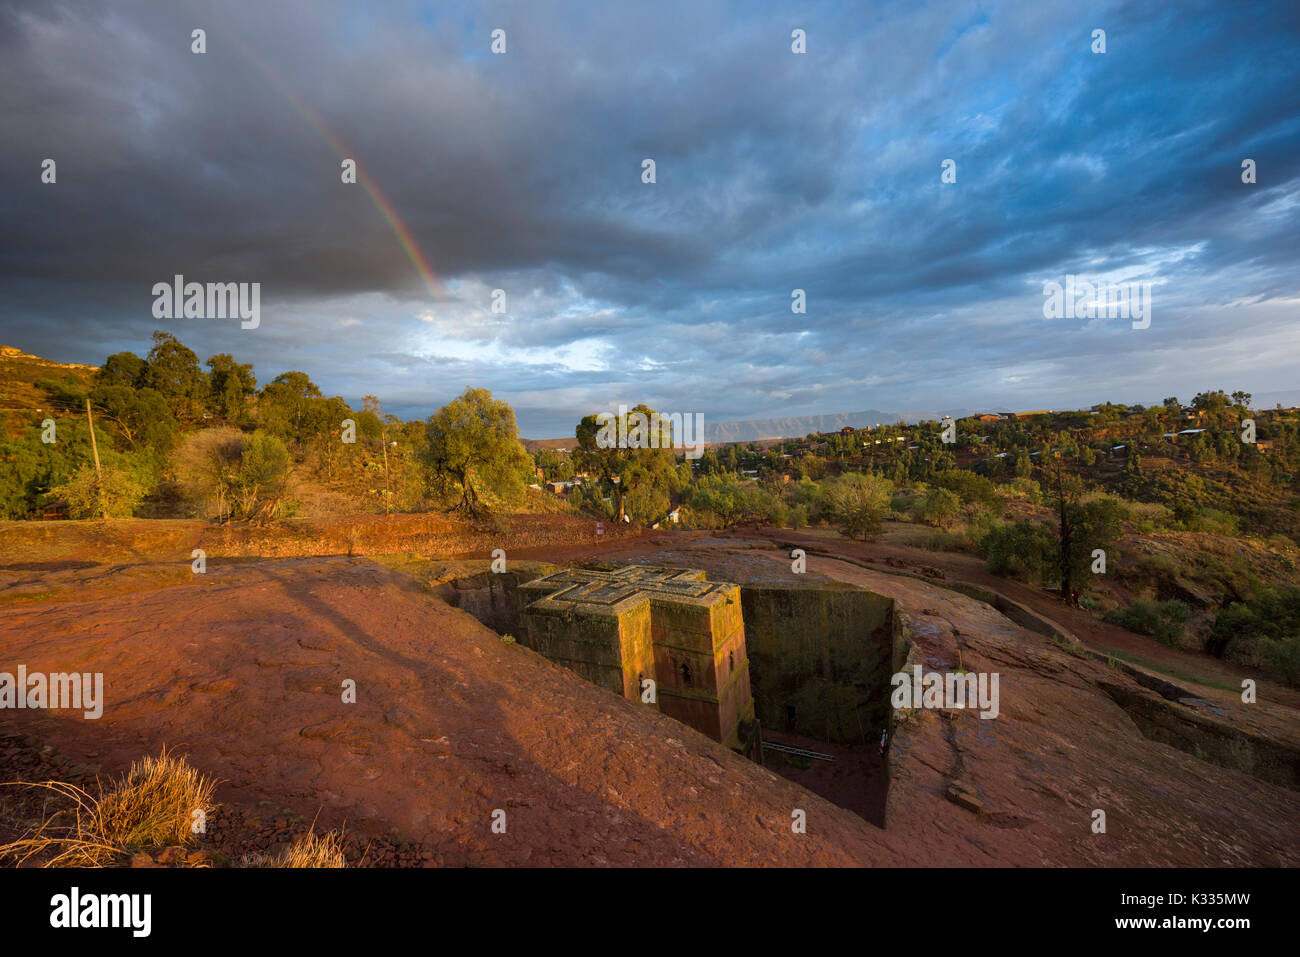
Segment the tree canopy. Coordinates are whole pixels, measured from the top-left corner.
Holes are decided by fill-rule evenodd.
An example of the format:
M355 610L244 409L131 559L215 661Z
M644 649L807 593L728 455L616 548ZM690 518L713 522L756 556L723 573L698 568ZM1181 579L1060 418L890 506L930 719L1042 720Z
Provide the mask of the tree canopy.
M427 447L424 458L433 484L443 494L456 499L455 509L477 516L484 508L487 497L510 502L522 491L532 461L519 441L514 412L507 402L493 399L490 390L467 388L461 396L445 405L429 418L426 430Z

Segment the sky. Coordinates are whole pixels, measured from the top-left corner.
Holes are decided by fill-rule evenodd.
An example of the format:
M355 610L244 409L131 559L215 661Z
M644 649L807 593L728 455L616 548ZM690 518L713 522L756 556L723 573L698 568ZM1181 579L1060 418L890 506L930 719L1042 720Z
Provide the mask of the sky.
M542 0L514 3L4 0L0 15L0 343L65 362L98 363L115 351L147 352L154 329L175 334L202 358L225 352L254 365L260 383L295 368L355 405L371 393L402 418L423 418L472 385L512 404L523 436L566 437L582 415L645 402L664 412L703 413L706 422L877 410L1085 408L1100 401L1150 402L1216 388L1264 393L1300 389L1300 4L1173 2L720 3L668 0L647 4ZM1043 285L1073 276L1104 284L1151 283L1149 326L1117 318L1045 317ZM155 318L153 284L185 281L260 283L258 327L227 318ZM342 160L356 161L359 182L343 183ZM192 30L204 29L205 53L193 53ZM794 289L804 290L806 313L792 312ZM493 31L504 30L505 53L492 53ZM55 182L42 182L44 160L55 159ZM1243 160L1254 160L1255 183L1243 183ZM655 182L643 182L643 160L654 160Z

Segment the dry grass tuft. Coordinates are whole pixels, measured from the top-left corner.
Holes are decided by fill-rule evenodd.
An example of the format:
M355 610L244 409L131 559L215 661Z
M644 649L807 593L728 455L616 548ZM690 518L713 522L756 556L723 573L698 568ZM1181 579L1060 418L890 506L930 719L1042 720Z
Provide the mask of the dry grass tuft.
M321 835L310 832L304 837L298 839L275 855L259 854L246 855L240 860L239 867L262 868L346 868L346 862L342 849L343 834L334 830Z
M73 806L50 813L34 831L0 847L0 861L12 860L19 866L34 859L44 866L103 867L137 850L190 843L195 810L201 810L206 817L215 809L211 796L216 784L180 759L169 756L165 748L159 758L147 757L133 764L122 779L96 797L73 785L57 781L28 784L16 781L8 785L47 789L57 798L69 800Z

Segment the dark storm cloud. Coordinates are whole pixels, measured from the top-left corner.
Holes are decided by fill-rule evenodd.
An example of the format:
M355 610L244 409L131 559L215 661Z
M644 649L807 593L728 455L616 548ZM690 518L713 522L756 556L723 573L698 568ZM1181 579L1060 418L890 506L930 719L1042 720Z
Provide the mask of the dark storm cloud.
M96 362L121 347L144 352L153 328L168 327L204 356L223 350L256 363L260 378L303 367L333 394L377 392L399 413L422 416L468 384L487 386L514 403L526 434L566 434L581 413L642 400L719 420L848 410L1137 401L1213 387L1285 388L1295 379L1300 127L1294 106L1295 5L1149 4L958 3L816 4L798 11L752 3L341 4L291 0L279 3L14 3L0 11L0 340L58 359ZM1153 326L1042 319L1042 283L1070 273L1157 281ZM189 279L262 282L264 323L256 332L211 322L154 320L149 287L178 273ZM371 177L439 278L435 301L374 197L339 182L339 147ZM40 161L58 159L58 185L39 183ZM507 29L508 54L489 54L489 32ZM1259 184L1241 184L1242 158L1257 160ZM807 30L809 53L790 53L792 28ZM807 290L808 314L790 313L791 289ZM642 158L656 159L658 183L640 183ZM509 293L506 315L488 311L494 288ZM1107 54L1089 52L1092 29L1107 30ZM194 27L207 30L207 54L189 52ZM940 183L940 161L957 161L957 184Z

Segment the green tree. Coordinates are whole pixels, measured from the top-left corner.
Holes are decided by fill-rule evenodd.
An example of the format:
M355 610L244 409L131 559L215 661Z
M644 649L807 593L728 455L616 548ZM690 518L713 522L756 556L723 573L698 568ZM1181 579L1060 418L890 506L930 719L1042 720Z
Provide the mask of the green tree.
M1181 420L1182 410L1181 404L1177 397L1170 396L1164 399L1162 404L1164 409L1164 413L1168 431L1178 431L1178 424Z
M723 470L723 466L718 456L712 448L706 448L700 458L695 461L694 469L696 474L700 476L705 476L717 474Z
M641 463L633 462L623 471L620 484L627 482L628 490L624 497L624 503L628 517L633 521L645 524L649 524L665 516L670 506L670 499L667 482L658 480Z
M28 519L52 497L58 498L55 489L70 482L81 468L92 463L90 432L84 415L56 419L57 441L50 444L43 443L41 426L29 426L22 435L13 439L0 438L0 519ZM102 465L122 468L143 482L146 471L136 467L142 462L112 451L112 438L97 420L95 427Z
M826 498L831 513L844 535L852 539L863 539L879 533L890 506L892 483L886 479L859 473L849 473L827 483Z
M614 519L622 521L627 512L626 498L636 493L641 508L663 501L680 487L676 459L670 447L673 436L662 433L653 439L658 448L651 448L650 427L658 413L641 403L622 417L606 414L585 416L574 429L578 444L573 457L581 469L595 473L613 489ZM729 446L730 457L735 460L735 446ZM620 437L627 440L620 446Z
M166 400L174 418L183 423L192 423L198 419L209 393L209 383L196 354L170 334L157 331L153 335L153 346L149 352L143 377L143 384L157 390Z
M1055 512L1058 531L1057 569L1063 599L1069 600L1074 585L1089 568L1093 550L1107 548L1120 535L1123 507L1115 499L1105 498L1083 503L1083 483L1069 472L1061 456L1046 456L1041 466L1043 487L1049 507Z
M931 485L927 490L918 510L919 516L922 520L938 527L944 527L955 517L961 506L961 498L954 492L937 485Z
M994 483L987 478L965 469L954 468L940 473L934 478L932 485L939 488L949 490L958 496L962 505L970 507L979 507L1000 511L1002 506L1002 500Z
M573 463L568 453L556 449L542 448L537 450L534 457L536 466L542 470L546 481L562 481L572 478L574 474Z
M139 449L144 448L152 449L161 457L165 457L174 447L178 425L164 396L155 389L148 387L132 387L120 384L104 383L95 385L89 395L95 414L113 429L119 448Z
M1192 407L1205 414L1205 424L1212 426L1222 426L1228 424L1231 418L1228 414L1229 410L1232 405L1232 400L1223 390L1213 390L1197 394L1192 401Z
M247 400L256 393L256 379L253 372L253 365L237 363L230 354L218 354L210 357L206 363L209 369L210 390L208 400L208 410L230 422L238 423L247 420Z
M145 360L132 352L120 352L109 356L96 374L95 379L97 385L111 386L115 385L134 388L143 386L146 367Z
M443 494L458 497L454 510L462 510L473 516L479 514L487 494L508 502L522 494L531 460L520 443L514 412L507 402L494 400L489 390L467 388L463 394L437 411L427 422L427 443L424 458L434 484Z
M291 371L280 374L264 387L259 397L259 418L264 428L286 442L307 443L326 427L323 405L324 399L322 392L305 372ZM329 423L330 427L338 428L340 423Z

